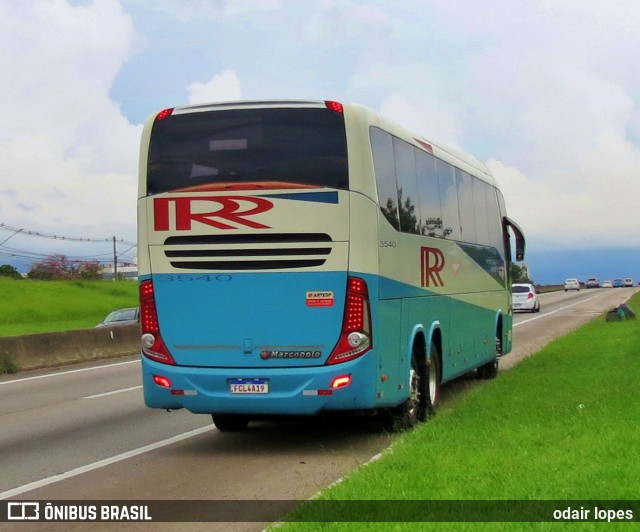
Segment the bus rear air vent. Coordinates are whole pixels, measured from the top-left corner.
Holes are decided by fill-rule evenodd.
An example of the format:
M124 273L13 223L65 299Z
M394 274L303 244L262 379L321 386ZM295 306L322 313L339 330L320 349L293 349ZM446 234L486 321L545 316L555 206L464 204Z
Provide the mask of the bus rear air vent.
M165 254L173 268L199 270L221 270L230 271L288 269L322 266L331 252L331 237L323 233L280 233L278 234L207 235L169 237L165 241Z

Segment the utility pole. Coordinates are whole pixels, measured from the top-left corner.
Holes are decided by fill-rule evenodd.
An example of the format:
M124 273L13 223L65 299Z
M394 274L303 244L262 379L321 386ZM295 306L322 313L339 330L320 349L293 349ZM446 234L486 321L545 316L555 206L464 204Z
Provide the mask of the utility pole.
M113 266L114 278L114 282L117 281L117 257L116 242L116 238L117 237L113 236Z

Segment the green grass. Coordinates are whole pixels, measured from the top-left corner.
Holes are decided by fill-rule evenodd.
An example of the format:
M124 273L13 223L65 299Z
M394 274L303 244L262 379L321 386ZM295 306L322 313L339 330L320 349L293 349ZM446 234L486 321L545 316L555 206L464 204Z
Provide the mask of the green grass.
M640 463L638 459L640 407L638 383L640 372L640 320L608 323L601 317L578 330L551 343L540 352L497 378L462 394L452 408L442 409L435 418L399 438L381 459L359 469L338 484L321 492L318 497L319 501L414 500L436 499L445 500L640 500ZM583 529L628 527L627 523L403 523L327 523L295 522L282 527L304 530L405 530L419 528L454 530L503 530L523 529L544 530L568 527ZM325 502L298 509L295 518L301 521L312 521ZM631 299L630 306L640 316L640 294ZM359 506L353 504L347 507L352 519ZM393 511L392 502L375 507ZM514 521L519 520L516 507Z
M128 281L111 282L107 281L49 281L17 280L0 277L0 336L8 336L47 332L54 332L95 327L110 311L119 308L132 307L137 306L137 283Z

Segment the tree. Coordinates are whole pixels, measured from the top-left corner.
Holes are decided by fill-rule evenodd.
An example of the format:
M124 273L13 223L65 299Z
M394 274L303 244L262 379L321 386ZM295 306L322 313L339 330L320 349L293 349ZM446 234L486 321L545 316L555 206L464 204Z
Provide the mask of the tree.
M6 264L2 265L0 265L0 276L10 277L11 278L18 279L22 279L22 275L18 272L16 268L10 265Z
M27 275L30 279L47 280L65 280L81 278L84 279L100 279L100 266L98 262L69 260L66 255L57 254L48 257L42 261L33 265Z
M527 270L515 263L511 263L511 277L512 283L533 283L528 277Z
M79 273L81 278L87 280L97 280L102 278L101 273L101 266L98 262L92 261L94 262L81 262L79 269Z

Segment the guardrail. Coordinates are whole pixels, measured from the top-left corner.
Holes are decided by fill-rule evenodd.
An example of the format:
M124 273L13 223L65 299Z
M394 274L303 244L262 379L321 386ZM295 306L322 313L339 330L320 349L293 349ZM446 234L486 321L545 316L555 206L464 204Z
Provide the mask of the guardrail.
M100 328L16 336L0 338L0 361L6 373L10 367L14 371L28 370L135 354L140 352L140 335L138 325L131 325L109 328Z

